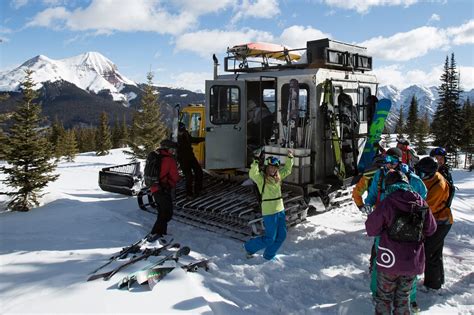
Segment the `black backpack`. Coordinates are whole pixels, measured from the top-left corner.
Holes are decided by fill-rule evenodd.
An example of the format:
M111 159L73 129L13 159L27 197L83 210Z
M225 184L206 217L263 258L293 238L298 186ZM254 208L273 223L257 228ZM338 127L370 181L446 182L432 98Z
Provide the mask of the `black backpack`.
M162 155L155 151L151 151L148 155L146 161L144 172L144 174L145 186L148 187L152 186L155 182L159 182L160 180L161 165Z
M430 211L428 206L420 206L416 204L412 204L412 212L407 212L399 210L396 210L396 213L394 221L388 229L388 235L391 240L399 242L418 242L422 241L424 237L423 232L424 222L428 211Z

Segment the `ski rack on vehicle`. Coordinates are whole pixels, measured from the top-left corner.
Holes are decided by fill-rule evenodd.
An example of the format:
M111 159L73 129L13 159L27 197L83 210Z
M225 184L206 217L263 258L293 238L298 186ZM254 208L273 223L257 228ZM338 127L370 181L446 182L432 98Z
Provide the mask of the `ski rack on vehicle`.
M180 181L177 187L173 219L191 225L241 240L248 240L250 236L260 235L263 231L263 220L254 185L243 185L244 180L235 181L209 175L205 173L203 183L204 189L199 196L191 200L186 200L185 181ZM293 226L306 220L308 208L304 200L303 194L284 184L282 191L285 206L287 226ZM149 195L149 191L145 189L138 196L138 200L141 210L157 213L153 202L153 198ZM145 196L149 202L144 202Z
M353 45L325 38L320 40L308 41L306 48L290 49L285 49L281 51L277 51L269 50L268 52L262 51L253 52L243 55L238 51L233 48L228 48L227 52L228 56L224 58L224 68L226 72L231 72L235 73L242 72L258 72L272 70L315 68L326 68L350 71L358 71L362 72L372 70L372 57L367 55L367 51L365 47ZM289 55L301 54L301 58L290 58ZM281 56L286 56L283 62ZM278 55L280 58L273 57Z

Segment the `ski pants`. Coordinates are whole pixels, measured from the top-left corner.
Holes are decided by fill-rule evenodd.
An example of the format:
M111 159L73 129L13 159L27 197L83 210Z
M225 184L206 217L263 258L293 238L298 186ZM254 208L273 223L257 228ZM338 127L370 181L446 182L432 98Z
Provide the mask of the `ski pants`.
M168 223L171 219L173 214L173 205L171 193L166 192L162 191L159 191L153 194L154 201L157 205L158 215L157 213L157 218L151 231L152 234L165 235L167 234L167 227Z
M374 297L376 296L377 288L377 274L378 276L376 260L377 256L377 250L380 240L380 236L376 236L374 242L371 252L371 256L370 260L371 266L371 280L370 287L372 294L373 298ZM417 276L415 276L412 286L411 292L410 295L410 301L412 302L416 302L417 284Z
M264 235L257 237L251 239L244 244L245 248L248 253L253 254L260 250L265 248L263 256L265 259L270 260L274 258L278 250L281 246L286 238L287 232L286 228L286 224L285 211L283 210L279 212L271 215L264 215L263 219L265 230Z
M411 314L410 303L410 293L414 282L416 282L416 276L405 276L389 274L381 271L377 272L377 290L374 299L376 304L375 307L375 314L379 315L392 315L392 304L393 306L393 314L398 315Z
M201 166L193 154L192 159L180 160L180 166L182 170L185 177L186 185L186 194L189 196L197 195L201 192L202 188L203 172ZM194 190L192 189L194 185Z
M448 233L451 227L451 224L441 224L437 225L437 229L435 233L431 236L427 237L424 244L425 248L425 263L424 282L424 286L434 289L440 289L444 281L443 251L444 244L444 240Z

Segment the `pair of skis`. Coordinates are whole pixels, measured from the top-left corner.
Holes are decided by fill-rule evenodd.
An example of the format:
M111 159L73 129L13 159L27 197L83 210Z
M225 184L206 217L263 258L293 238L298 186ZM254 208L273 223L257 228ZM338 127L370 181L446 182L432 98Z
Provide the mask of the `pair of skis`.
M109 280L110 278L121 270L139 261L148 259L151 256L157 256L163 251L169 248L179 248L181 244L177 243L172 244L170 239L169 243L158 248L150 249L146 249L143 254L136 257L130 260L107 272L96 274L91 275L86 281L92 281L101 278L105 280Z

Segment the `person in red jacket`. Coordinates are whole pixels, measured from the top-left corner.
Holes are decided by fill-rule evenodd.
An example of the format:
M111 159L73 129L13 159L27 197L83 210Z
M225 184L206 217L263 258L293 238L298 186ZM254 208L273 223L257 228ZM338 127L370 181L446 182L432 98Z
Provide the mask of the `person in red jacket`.
M176 143L168 139L161 141L160 146L157 150L160 155L161 155L160 178L158 182L153 184L150 188L153 194L153 198L158 208L157 218L152 229L150 234L160 237L167 234L167 226L173 215L173 196L176 185L180 178L176 161L173 155L176 148Z

